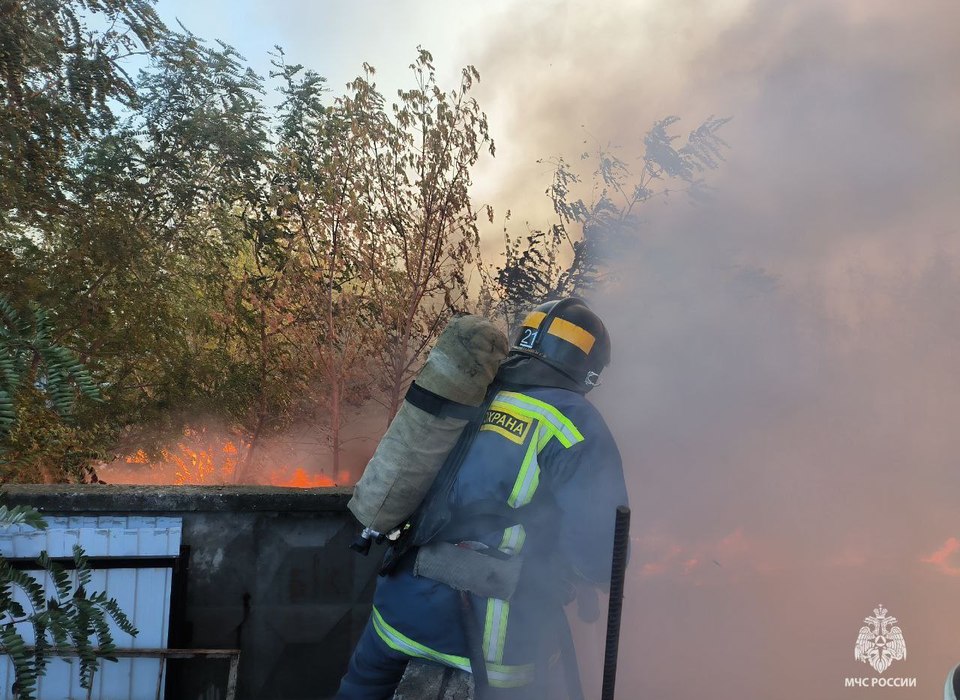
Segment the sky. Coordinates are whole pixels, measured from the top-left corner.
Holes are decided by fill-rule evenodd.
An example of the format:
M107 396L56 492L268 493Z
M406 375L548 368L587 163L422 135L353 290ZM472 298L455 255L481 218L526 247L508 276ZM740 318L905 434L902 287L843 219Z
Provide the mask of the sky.
M960 525L957 515L960 442L960 223L960 5L953 0L674 0L435 2L208 1L203 3L160 0L158 9L166 21L176 17L197 34L231 43L263 72L274 43L340 88L368 61L387 95L402 85L418 44L433 52L441 81L452 87L463 64L474 64L482 75L476 96L489 115L498 155L477 165L474 200L514 211L514 225L549 223L549 168L536 160L562 155L575 159L585 144L611 146L630 159L642 154L643 135L656 118L679 115L678 135L711 115L733 117L721 134L730 147L722 166L708 177L713 200L694 206L681 196L645 205L635 244L615 265L617 284L590 299L608 323L615 346L606 384L592 395L621 445L633 509L632 549L618 687L620 698L743 700L749 698L937 697L948 669L960 660ZM914 689L844 688L844 677L882 677L853 656L859 628L880 603L899 619L909 653L882 676L918 678ZM598 656L596 643L581 653L592 684Z

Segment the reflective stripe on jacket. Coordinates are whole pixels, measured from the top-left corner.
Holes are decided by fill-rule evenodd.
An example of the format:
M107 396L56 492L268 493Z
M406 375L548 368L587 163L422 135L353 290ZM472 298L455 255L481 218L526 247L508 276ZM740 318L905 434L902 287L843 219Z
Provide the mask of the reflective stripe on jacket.
M533 532L519 524L495 531L474 533L469 539L511 555L524 554L524 576L538 578L538 562L559 558L582 578L602 586L609 575L615 507L627 501L620 456L610 432L596 409L581 394L557 388L530 388L523 391L500 391L492 402L475 439L463 461L451 491L450 504L453 510L487 499L496 499L518 509L540 498L552 498L558 509L549 522L538 522ZM378 634L392 649L469 671L469 656L460 618L459 593L441 583L412 574L412 557L407 556L392 575L378 580L373 621ZM533 665L546 654L550 639L544 616L558 613L558 606L544 603L543 596L519 589L511 601L474 596L473 605L483 632L483 649L491 685L508 686L527 684L533 677ZM544 569L538 590L543 590L555 573Z

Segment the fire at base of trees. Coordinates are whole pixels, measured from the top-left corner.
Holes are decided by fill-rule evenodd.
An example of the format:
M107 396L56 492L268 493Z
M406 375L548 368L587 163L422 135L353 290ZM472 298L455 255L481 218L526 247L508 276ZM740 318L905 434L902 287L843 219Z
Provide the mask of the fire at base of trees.
M79 480L92 464L117 458L118 445L136 445L147 462L163 461L187 425L207 415L242 436L243 456L216 480L248 479L270 467L263 444L292 428L308 428L324 441L331 475L341 475L349 421L379 405L382 431L447 317L456 311L479 311L512 324L520 309L554 295L580 293L606 278L605 256L639 236L638 207L672 187L703 195L702 173L719 165L725 145L716 134L726 120L709 118L681 142L669 133L677 118L661 120L647 133L635 168L605 146L583 155L576 170L562 157L550 161L555 174L546 187L556 219L520 232L503 216L504 253L497 263L485 263L480 254L480 225L494 220L493 208L471 204L471 171L480 158L495 155L486 117L472 94L480 73L470 65L454 86L439 86L430 53L419 48L411 67L411 84L391 106L379 91L370 65L340 94L331 93L320 74L287 62L278 48L268 78L255 74L232 48L163 26L148 0L119 0L106 6L82 1L18 0L0 20L0 309L0 458L3 480ZM136 53L148 60L135 79L127 71ZM267 98L268 87L279 90L279 101Z

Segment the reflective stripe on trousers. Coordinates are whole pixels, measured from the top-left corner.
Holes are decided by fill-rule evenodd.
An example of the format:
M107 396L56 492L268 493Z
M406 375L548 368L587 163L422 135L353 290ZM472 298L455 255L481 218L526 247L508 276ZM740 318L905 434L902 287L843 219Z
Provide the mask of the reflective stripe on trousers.
M391 648L409 656L430 660L468 672L472 672L469 658L439 652L417 642L402 634L383 619L378 610L374 606L371 619L378 636ZM505 688L522 686L531 683L535 676L535 668L533 664L528 664L513 666L488 661L486 665L489 682L492 686Z

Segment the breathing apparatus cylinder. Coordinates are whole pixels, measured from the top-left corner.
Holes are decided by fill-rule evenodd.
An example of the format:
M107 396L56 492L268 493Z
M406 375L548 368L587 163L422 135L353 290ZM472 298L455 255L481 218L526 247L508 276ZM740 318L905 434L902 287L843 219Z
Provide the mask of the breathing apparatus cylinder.
M452 319L438 338L414 384L389 426L356 486L348 507L366 529L380 533L388 533L406 521L420 505L447 457L459 439L473 412L483 403L487 390L508 350L508 342L502 331L482 317L464 315Z

